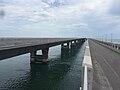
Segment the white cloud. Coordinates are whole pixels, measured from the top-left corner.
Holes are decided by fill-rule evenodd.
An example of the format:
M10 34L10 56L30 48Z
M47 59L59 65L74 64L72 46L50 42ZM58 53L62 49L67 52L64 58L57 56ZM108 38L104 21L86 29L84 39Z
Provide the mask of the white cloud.
M14 28L17 23L17 26L20 26L21 29L25 29L27 33L28 30L35 32L35 28L36 29L38 33L39 30L45 30L42 32L48 32L52 30L54 30L54 32L64 32L67 30L73 30L78 29L82 31L82 32L79 33L85 32L89 29L92 32L97 32L101 33L108 32L108 28L110 33L110 31L112 32L113 30L111 29L115 29L117 33L118 31L119 26L116 26L120 24L119 20L120 21L119 9L118 0L83 0L85 1L81 0L6 0L3 8L6 14L5 20L7 21L5 22L4 20L4 25L6 23L13 26ZM117 11L117 15L116 13ZM82 26L82 30L81 28Z
M70 26L75 27L85 27L89 26L85 23L76 23L78 24L73 24Z

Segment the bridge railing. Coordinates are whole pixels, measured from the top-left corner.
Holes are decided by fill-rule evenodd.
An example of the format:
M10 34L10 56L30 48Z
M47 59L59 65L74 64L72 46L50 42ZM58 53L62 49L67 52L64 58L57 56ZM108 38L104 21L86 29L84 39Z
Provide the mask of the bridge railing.
M93 40L95 41L102 45L103 45L119 53L120 53L120 44L108 42L106 42L98 40Z
M92 64L90 51L89 46L89 44L87 40L87 45L86 45L84 57L82 65L83 69L83 83L82 90L92 90L93 74L93 69Z

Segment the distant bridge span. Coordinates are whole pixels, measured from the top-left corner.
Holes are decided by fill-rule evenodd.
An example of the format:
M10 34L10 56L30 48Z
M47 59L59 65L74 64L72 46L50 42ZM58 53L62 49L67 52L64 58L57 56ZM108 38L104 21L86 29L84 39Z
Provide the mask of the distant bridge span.
M37 60L35 59L40 59L40 61L43 60L41 61L46 62L48 58L48 52L50 47L58 45L61 45L62 48L65 47L69 48L74 45L78 43L84 42L87 39L83 38L0 38L0 60L12 57L17 56L22 54L31 53L30 58L31 56L31 62L35 62ZM42 55L36 55L37 50L42 50Z

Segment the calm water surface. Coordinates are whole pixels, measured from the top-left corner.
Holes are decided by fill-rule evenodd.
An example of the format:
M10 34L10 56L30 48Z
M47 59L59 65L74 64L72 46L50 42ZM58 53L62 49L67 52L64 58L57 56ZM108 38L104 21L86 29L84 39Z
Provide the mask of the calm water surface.
M0 62L0 90L79 90L81 79L81 72L82 68L81 66L84 52L85 44L82 44L82 45L71 50L70 51L69 53L63 52L61 52L61 47L59 46L54 47L50 48L49 58L49 62L46 64L30 64L30 61L29 54L27 54L11 58L1 61Z

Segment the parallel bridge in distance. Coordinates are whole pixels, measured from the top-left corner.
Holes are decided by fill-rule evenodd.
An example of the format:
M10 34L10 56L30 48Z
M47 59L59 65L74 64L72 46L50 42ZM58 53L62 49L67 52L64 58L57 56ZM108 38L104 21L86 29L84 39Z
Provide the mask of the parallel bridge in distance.
M0 60L16 56L23 54L30 53L30 58L31 62L42 61L42 62L46 62L48 58L48 54L49 48L57 45L61 45L62 48L71 48L73 46L83 42L87 39L84 38L0 38ZM42 55L35 55L37 54L37 50L42 50Z

